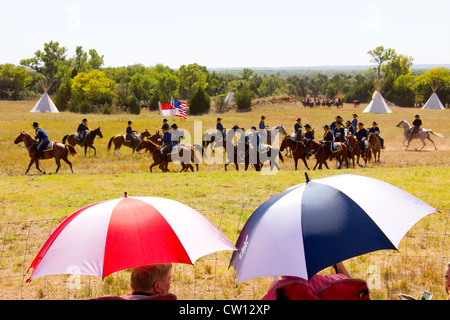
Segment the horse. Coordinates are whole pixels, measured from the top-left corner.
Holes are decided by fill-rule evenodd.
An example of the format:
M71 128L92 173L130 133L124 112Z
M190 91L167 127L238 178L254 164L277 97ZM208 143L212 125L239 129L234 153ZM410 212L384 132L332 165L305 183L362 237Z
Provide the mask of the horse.
M316 168L319 164L319 169L323 169L322 168L323 163L328 170L329 168L326 161L329 156L328 152L325 146L313 140L307 140L305 147L307 153L314 155L316 159L316 163L313 169L314 171ZM340 148L340 150L332 152L332 158L335 158L339 164L338 168L339 170L345 160L347 168L349 168L348 155L348 150L347 146L343 143L336 143Z
M306 159L306 149L304 143L301 141L296 141L292 140L287 134L283 140L281 144L280 151L281 153L284 149L289 148L292 152L292 154L294 158L295 166L295 170L297 170L297 167L298 159L302 159L307 169L310 170L307 164Z
M243 162L245 169L246 172L250 163L250 158L249 145L245 142L244 152L243 156L240 152L241 152L235 144L233 147L233 154L231 155L229 151L225 147L225 151L227 156L227 160L224 166L225 171L227 171L227 166L230 164L234 163L237 171L238 169L239 171L239 164ZM258 163L254 163L255 170L257 171L261 171L261 165ZM231 158L232 155L232 160Z
M184 163L186 162L181 161L182 168L180 172L186 171L190 168L192 172L194 171L193 167L191 163L195 163L198 172L198 165L199 161L195 153L196 150L203 153L203 149L197 145L192 146L190 145L178 145L177 148L179 157L182 158L185 152L190 154L190 159L189 163ZM152 168L157 165L160 165L160 169L164 172L168 172L168 163L173 161L171 154L166 154L166 164L162 165L162 156L160 150L161 146L151 140L147 140L147 146L148 150L152 153L153 162L150 167L150 172L152 172Z
M44 150L43 155L43 159L50 159L54 157L56 162L57 168L55 172L56 174L61 166L60 160L63 159L70 167L72 173L74 173L73 169L72 164L68 159L69 152L73 156L78 155L75 149L72 145L68 144L65 145L57 142L52 143L52 148L48 150ZM15 140L14 143L17 144L21 142L24 142L30 156L31 160L25 173L26 174L28 173L32 164L35 163L37 170L42 173L46 175L45 171L42 171L39 167L40 151L36 149L36 140L30 135L22 131L19 135Z
M272 144L272 137L275 138L278 133L282 134L284 137L287 133L285 129L281 123L281 125L277 125L277 126L271 129L267 130L267 144L270 145Z
M357 164L361 167L363 167L359 162L359 160L361 156L362 151L360 142L356 139L356 137L352 135L348 135L347 139L348 141L348 154L351 159L353 163L353 168L355 168L355 156L357 160ZM365 151L365 156L363 157L364 161L364 168L368 164L366 163L371 161L372 159L372 152L370 147L368 146Z
M110 149L113 142L114 143L114 147L113 156L117 151L120 155L120 149L122 145L132 148L132 154L134 154L136 148L136 144L138 144L144 139L142 138L148 137L151 135L147 129L146 130L138 135L136 139L137 140L135 146L132 146L132 145L131 141L127 140L125 140L125 136L121 134L112 137L109 141L109 142L107 147L108 153Z
M425 146L427 144L425 143L425 139L427 139L432 142L435 149L436 150L437 150L436 146L431 138L430 133L439 137L443 137L442 134L433 132L431 129L420 129L417 133L413 133L410 137L409 133L412 128L407 121L402 119L402 120L397 123L396 127L400 127L403 128L404 139L402 142L405 147L406 145L406 151L409 147L409 143L410 145L411 140L419 138L422 143L422 148L419 149L420 152ZM407 141L407 144L405 144L405 141Z
M62 144L66 144L66 140L70 145L74 146L78 145L83 146L84 146L85 154L85 158L86 156L88 146L94 150L94 157L96 154L96 149L93 145L95 138L97 135L101 138L103 138L103 135L100 129L100 127L98 127L98 128L87 133L83 143L83 145L81 144L81 140L75 133L71 134L65 135L62 140Z
M161 139L162 137L159 131L158 131L153 135L149 136L146 140L142 140L138 145L136 148L136 150L139 154L141 150L145 149L144 153L148 151L150 151L150 142L148 141L151 141L160 146L162 146L162 141Z
M368 140L369 146L371 150L371 153L373 153L374 160L375 162L379 162L382 148L381 150L381 142L378 136L378 133L372 132L374 133L369 133Z

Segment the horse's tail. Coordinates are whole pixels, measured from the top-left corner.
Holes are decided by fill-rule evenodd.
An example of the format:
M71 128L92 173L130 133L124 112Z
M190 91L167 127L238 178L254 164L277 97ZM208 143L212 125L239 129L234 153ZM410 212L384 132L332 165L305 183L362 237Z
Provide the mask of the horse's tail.
M197 144L194 144L195 151L196 149L204 159L207 160L207 155L205 151L204 153L204 148L201 146ZM195 162L198 163L199 163L199 161Z
M65 144L66 144L66 141L68 137L68 135L65 135L62 140L62 143Z
M278 153L279 151L279 157L282 163L283 162L284 164L284 159L282 155L282 153L279 149Z
M439 137L443 138L443 135L439 133L433 132L432 130L428 130L428 132Z
M76 150L73 146L69 144L65 144L65 147L69 152L72 156L76 156L77 154Z
M111 147L114 137L114 135L109 141L107 146L107 150L109 151Z
M372 161L373 151L372 153L372 148L368 147L370 148L367 148L367 162L371 162Z

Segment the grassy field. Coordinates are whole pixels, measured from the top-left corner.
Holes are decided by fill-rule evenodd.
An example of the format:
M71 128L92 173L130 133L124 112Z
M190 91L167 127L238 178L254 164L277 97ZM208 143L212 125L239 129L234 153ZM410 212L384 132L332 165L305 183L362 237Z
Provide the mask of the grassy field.
M294 171L293 159L286 157L277 174L269 175L252 170L237 172L232 165L227 173L220 164L200 164L198 173L161 173L158 168L151 174L148 169L151 163L150 154L131 155L131 149L122 146L122 155L113 155L105 149L111 136L125 133L127 120L132 120L134 129L140 132L146 129L153 133L160 128L160 117L158 113L144 110L140 115L115 114L111 115L84 115L65 112L57 114L33 114L29 112L35 102L12 102L0 101L0 205L0 223L46 219L61 219L69 215L77 209L93 202L120 197L126 192L131 196L152 196L165 197L180 201L202 212L226 233L232 242L236 241L239 230L252 210L245 210L238 223L232 209L223 215L212 209L248 206L254 208L274 194L281 192L294 185L305 182L304 165L299 163L299 171ZM307 123L316 128L316 137L322 134L322 125L331 123L338 114L348 121L354 112L368 128L374 120L378 123L387 147L382 153L380 163L369 163L367 168L353 168L337 170L332 163L329 170L308 171L310 179L315 179L337 174L358 174L383 180L407 191L437 208L450 209L449 189L450 121L449 111L408 109L392 106L393 114L363 114L364 104L356 108L348 104L341 109L322 107L315 109L305 108L298 104L260 104L250 112L244 113L230 112L219 115L226 129L236 124L247 129L258 124L261 115L265 115L270 128L282 123L288 132L292 132L295 120L301 116L303 125ZM74 132L84 116L88 118L90 129L101 127L104 138L96 140L97 156L91 151L86 158L81 148L77 145L78 157L69 157L73 161L75 174L71 174L68 166L64 162L58 174L42 175L33 166L28 175L24 175L29 159L26 149L14 144L14 140L22 130L32 134L32 121L38 121L48 134L51 140L62 141L63 136ZM437 216L433 232L444 235L429 245L435 256L441 257L441 261L433 264L432 269L437 275L414 280L414 284L397 283L391 284L396 289L418 294L420 290L431 288L443 295L443 280L439 277L445 262L449 259L448 242L445 238L446 227L445 218ZM433 137L437 147L437 152L429 142L421 152L414 150L422 145L417 139L413 141L409 151L404 151L402 130L394 125L403 118L411 123L415 114L420 114L423 121L423 127L442 134L443 138ZM196 275L185 275L193 272L189 267L177 266L178 298L194 298L183 290L181 283L187 282L191 284L208 275L212 267L208 259L195 268ZM177 118L171 120L181 128L190 131L193 136L195 122L201 121L204 131L215 127L217 114L211 113L203 116L192 116L185 120ZM25 259L11 264L3 259L0 263L1 277L26 269L37 252L33 252ZM214 284L220 287L234 287L232 275L225 265L220 268L227 276L220 277L228 280ZM0 247L14 248L21 245L24 241L11 237L8 241L0 239ZM415 268L411 257L407 271L415 275L422 274L423 263ZM367 257L349 262L356 273L366 263ZM42 165L49 174L57 168L54 160L45 160ZM114 278L114 287L127 286L127 274L122 278ZM430 227L428 220L415 225L417 233ZM258 299L267 289L267 282L263 282L254 297ZM226 299L237 295L223 290L215 298ZM392 260L386 268L390 273L396 267ZM177 171L181 166L170 164L171 171ZM7 286L0 281L0 288L7 292ZM246 284L240 286L239 291L245 292ZM311 168L315 164L311 158L308 163ZM405 265L405 259L401 258L399 264ZM36 243L37 251L42 243ZM199 295L199 299L211 297ZM371 192L362 188L361 192Z

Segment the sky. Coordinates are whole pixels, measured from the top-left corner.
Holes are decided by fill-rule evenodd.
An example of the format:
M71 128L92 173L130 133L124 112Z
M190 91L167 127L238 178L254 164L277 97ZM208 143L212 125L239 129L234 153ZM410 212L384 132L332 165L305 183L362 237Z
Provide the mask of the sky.
M395 49L397 53L414 58L414 64L450 64L450 0L388 0L338 0L158 0L98 1L94 0L1 1L0 8L0 64L8 63L19 64L20 60L33 57L35 51L44 49L44 44L54 40L67 49L67 57L74 56L76 46L82 46L85 51L96 49L99 54L104 56L104 67L113 67L140 64L147 66L161 64L176 69L183 65L194 63L211 68L334 66L371 65L370 57L367 52L379 46Z

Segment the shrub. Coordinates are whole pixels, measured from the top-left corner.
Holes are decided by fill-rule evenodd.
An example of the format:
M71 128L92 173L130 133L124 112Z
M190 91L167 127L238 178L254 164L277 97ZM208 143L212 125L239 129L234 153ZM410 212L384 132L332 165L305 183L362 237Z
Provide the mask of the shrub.
M197 114L208 113L211 105L210 98L206 93L202 87L203 86L199 86L196 90L194 94L189 101L190 107L190 113L193 114Z
M237 106L237 110L240 111L249 111L251 108L252 99L255 97L255 93L248 88L248 87L245 86L235 92L234 96L234 100Z

